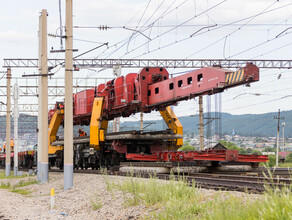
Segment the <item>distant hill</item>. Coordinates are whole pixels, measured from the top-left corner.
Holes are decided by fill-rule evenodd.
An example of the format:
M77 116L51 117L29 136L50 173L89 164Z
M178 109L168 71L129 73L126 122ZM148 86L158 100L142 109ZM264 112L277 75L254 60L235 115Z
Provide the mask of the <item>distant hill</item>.
M231 134L234 128L235 134L246 136L260 136L264 137L272 136L276 136L277 132L277 120L273 119L276 114L277 116L277 112L271 112L273 113L259 114L254 114L234 115L227 113L223 113L219 116L222 118L222 134ZM188 116L180 117L179 119L184 128L184 134L198 134L199 115L194 116ZM280 116L284 116L286 125L285 128L285 137L292 137L292 111L282 111ZM157 121L145 121L144 128L147 124L145 123L154 123L147 128L149 129L158 130L165 129L166 127L165 123L161 120ZM121 125L122 129L129 128L128 130L140 129L140 122L123 122ZM210 123L215 131L215 122ZM215 112L211 113L211 117L215 117ZM208 120L203 120L205 124ZM204 117L207 117L207 114L204 114ZM206 131L206 127L204 130ZM281 129L282 132L282 126Z
M234 115L227 113L223 113L220 115L222 119L222 134L231 134L234 128L235 134L246 136L259 136L265 137L272 136L276 136L277 132L277 122L274 118L277 114L277 112L271 112L273 113L259 114L254 114ZM35 116L21 114L19 120L19 134L30 133L35 133L37 126L37 117ZM183 126L185 134L198 134L199 115L189 116L180 117L179 119ZM285 137L292 137L292 111L283 111L280 115L285 117ZM144 121L144 127L147 126L146 130L160 130L168 128L162 120L152 121ZM140 122L127 121L120 124L121 130L140 130ZM5 138L6 116L0 116L0 137ZM78 135L77 131L79 127L75 127L74 130L75 135ZM12 132L13 134L13 116L11 119ZM215 130L215 125L214 121L210 124L213 126L213 130ZM85 126L84 129L88 134L89 128ZM61 127L59 136L62 136L63 129ZM215 112L211 112L211 117L215 116ZM204 117L207 117L207 114L204 114ZM204 120L204 124L208 121ZM111 128L111 123L109 125Z

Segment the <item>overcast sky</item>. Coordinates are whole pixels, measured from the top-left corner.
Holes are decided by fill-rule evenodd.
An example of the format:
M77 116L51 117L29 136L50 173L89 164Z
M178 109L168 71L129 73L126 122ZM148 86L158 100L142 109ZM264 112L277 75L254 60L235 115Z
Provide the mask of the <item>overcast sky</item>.
M73 0L74 9L74 26L80 26L74 29L74 47L81 53L97 46L105 42L109 42L109 48L103 47L86 55L82 58L209 58L266 59L291 59L292 43L291 37L292 29L285 30L292 26L292 0L283 0L279 1L271 0L185 0L109 0L105 1L97 0ZM59 34L59 0L53 0L11 0L7 1L1 0L0 28L0 62L3 67L3 58L38 58L38 29L39 13L43 8L48 10L48 33ZM222 111L235 114L275 112L279 109L286 110L292 110L292 79L291 70L268 70L260 69L260 82L252 84L250 88L242 87L230 89L222 94ZM175 109L178 116L197 114L199 109L195 101L191 100L180 104ZM112 70L97 72L87 69L74 73L74 77L90 78L103 77L112 77ZM31 69L12 69L13 77L20 77L24 72L29 73L38 71ZM48 48L60 49L59 39L49 38ZM37 99L21 97L20 103L37 103ZM51 84L55 83L56 79L64 76L64 71L60 70L50 81ZM103 32L97 28L85 28L89 27L97 27L101 25L106 25L113 28ZM65 23L65 0L62 0L62 16L63 26ZM63 54L49 54L49 58L63 58ZM131 69L122 69L122 74L139 71ZM6 85L5 78L0 73L0 85ZM18 79L18 83L22 85L31 83L22 79ZM169 69L170 74L187 70ZM127 29L139 30L144 35L132 31ZM52 103L63 98L59 98L49 100ZM0 97L0 101L6 102L5 97ZM84 80L77 83L90 83ZM63 84L59 80L58 85ZM196 33L193 37L189 36ZM282 32L284 33L276 38Z

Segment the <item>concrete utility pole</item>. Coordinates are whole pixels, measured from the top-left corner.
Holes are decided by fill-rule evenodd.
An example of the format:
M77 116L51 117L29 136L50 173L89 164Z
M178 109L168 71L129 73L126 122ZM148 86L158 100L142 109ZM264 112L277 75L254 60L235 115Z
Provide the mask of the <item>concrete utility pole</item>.
M43 9L41 13L41 76L41 91L40 95L41 103L41 114L40 125L41 147L41 182L43 183L48 182L48 80L47 76L48 72L47 57L47 10Z
M67 190L73 187L73 99L72 101L73 93L73 28L72 15L73 11L72 4L72 0L66 0L66 42L65 47L66 45L65 52L65 111L64 115L65 119L64 126L64 190Z
M143 126L144 128L143 121L143 113L141 110L140 115L140 131L143 131Z
M113 132L119 132L120 130L120 117L116 117L118 118L114 118L113 123ZM113 66L113 74L115 78L117 78L121 76L121 66L119 65L115 65L117 66Z
M203 126L204 128L203 119L203 97L201 96L199 96L199 128L200 144L200 150L203 150L204 148L204 133L203 128L204 130Z
M14 176L17 176L18 174L18 123L19 111L18 107L19 89L17 84L16 82L13 89L14 107L13 115L14 123Z
M275 117L273 118L278 120L277 133L277 139L276 154L276 168L278 168L279 152L279 138L280 124L280 120L285 118L283 117L284 116L280 117L280 108L278 112L278 118L277 116L273 116Z
M38 79L38 117L37 136L37 140L38 138L37 147L37 181L41 181L42 177L41 179L41 132L40 134L41 126L41 112L42 107L41 90L41 76L39 76ZM41 74L41 60L42 49L41 51L42 45L41 36L42 24L41 26L42 22L41 16L39 16L39 34L38 32L39 38L39 74Z
M285 122L282 122L282 128L283 140L282 138L283 143L282 150L285 151L284 146L285 148L285 139L284 134Z
M5 172L6 176L10 176L11 157L10 144L11 137L10 136L10 115L11 109L10 111L11 101L11 69L7 69L7 98L6 107L7 111L6 116L6 153L6 161Z

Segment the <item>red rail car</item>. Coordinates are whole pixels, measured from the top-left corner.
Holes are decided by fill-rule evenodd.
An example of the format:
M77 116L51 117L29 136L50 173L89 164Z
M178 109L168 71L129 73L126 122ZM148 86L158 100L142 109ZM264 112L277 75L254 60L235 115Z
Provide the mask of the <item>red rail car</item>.
M36 165L36 156L37 158L36 152L34 149L33 151L29 151L19 152L18 155L18 164L20 168L27 168L31 169L32 167ZM4 153L0 153L0 167L5 167L6 154ZM11 156L11 167L15 166L14 165L14 154L12 151Z

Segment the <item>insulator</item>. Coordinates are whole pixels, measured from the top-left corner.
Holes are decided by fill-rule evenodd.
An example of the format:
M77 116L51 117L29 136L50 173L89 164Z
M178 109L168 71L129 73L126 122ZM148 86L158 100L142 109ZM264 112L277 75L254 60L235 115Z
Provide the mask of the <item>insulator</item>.
M108 28L108 26L106 25L100 25L99 28L101 30L107 30Z
M54 34L50 33L47 35L50 37L56 37L54 38L58 37Z

